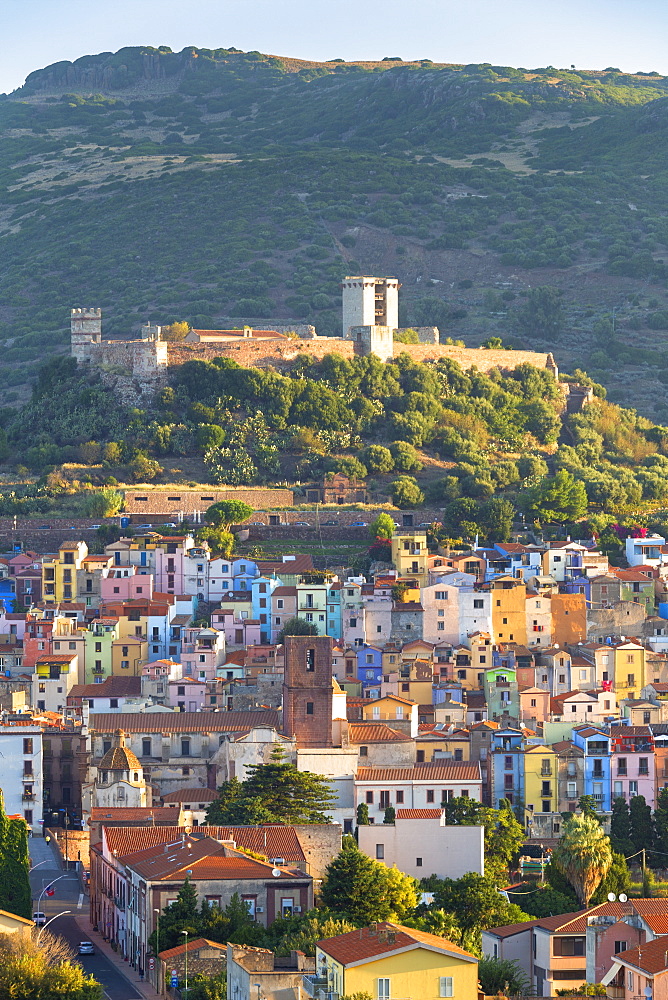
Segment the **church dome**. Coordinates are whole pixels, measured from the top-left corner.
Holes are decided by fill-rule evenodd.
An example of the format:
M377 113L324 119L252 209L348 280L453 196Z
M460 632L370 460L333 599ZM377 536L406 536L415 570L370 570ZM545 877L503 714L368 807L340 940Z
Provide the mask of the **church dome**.
M141 764L134 752L130 749L124 746L114 746L103 756L97 768L102 771L127 771L141 769Z

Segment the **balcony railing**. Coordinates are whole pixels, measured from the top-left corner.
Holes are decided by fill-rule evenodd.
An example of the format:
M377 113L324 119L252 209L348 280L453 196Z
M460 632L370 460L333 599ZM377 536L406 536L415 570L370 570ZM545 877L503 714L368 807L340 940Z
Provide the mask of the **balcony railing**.
M302 978L302 986L305 992L309 997L314 998L317 996L320 991L327 992L328 980L326 977L321 977L310 975L304 975Z

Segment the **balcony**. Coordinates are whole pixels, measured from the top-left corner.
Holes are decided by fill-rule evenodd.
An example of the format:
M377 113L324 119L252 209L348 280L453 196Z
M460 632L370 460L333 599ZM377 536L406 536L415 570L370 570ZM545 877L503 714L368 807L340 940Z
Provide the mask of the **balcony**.
M25 783L34 783L36 779L34 773L24 773L22 776L22 781Z
M30 792L24 792L22 795L22 801L27 802L34 802L36 797L34 793Z
M567 800L574 800L578 798L580 794L576 791L567 791L566 796Z
M313 975L304 975L302 978L302 987L307 995L312 998L316 998L320 992L327 993L328 979L325 977L320 977Z
M552 775L552 770L551 766L547 766L549 767L542 767L540 773L541 777L551 777Z

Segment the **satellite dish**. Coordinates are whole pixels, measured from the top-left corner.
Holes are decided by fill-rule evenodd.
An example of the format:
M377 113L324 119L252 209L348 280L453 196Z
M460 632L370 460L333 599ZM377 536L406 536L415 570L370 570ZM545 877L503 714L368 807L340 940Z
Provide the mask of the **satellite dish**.
M619 901L623 903L627 902L628 897L625 893L621 893L619 896Z
M609 892L607 896L607 899L612 902L613 901L615 901L616 897L614 893L613 892Z
M273 868L271 873L273 877L277 878L281 876L282 873L280 869L276 868Z

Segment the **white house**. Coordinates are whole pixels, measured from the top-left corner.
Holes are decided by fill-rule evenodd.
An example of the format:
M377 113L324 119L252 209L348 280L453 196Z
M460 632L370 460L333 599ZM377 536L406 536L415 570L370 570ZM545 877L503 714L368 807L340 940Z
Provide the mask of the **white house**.
M355 779L355 806L365 802L369 809L370 822L382 823L385 809L389 806L396 808L419 809L439 807L441 803L455 797L469 797L478 801L482 800L482 781L479 764L470 762L437 762L417 764L410 766L358 768Z
M396 809L395 823L378 823L358 826L358 840L360 851L391 868L394 864L401 871L418 879L423 878L429 874L435 874L440 878L458 879L469 871L484 875L484 827L446 825L444 810L440 808L412 809Z
M43 779L42 732L41 727L34 725L0 725L0 756L5 810L8 815L22 815L33 833L41 833L41 827L43 792L42 783Z

